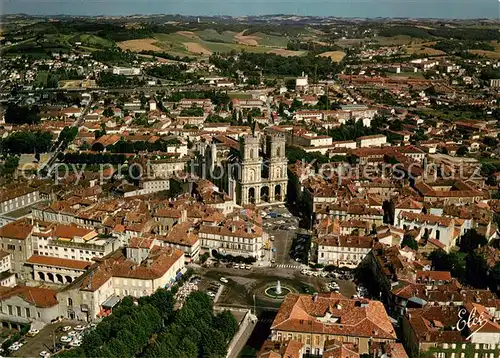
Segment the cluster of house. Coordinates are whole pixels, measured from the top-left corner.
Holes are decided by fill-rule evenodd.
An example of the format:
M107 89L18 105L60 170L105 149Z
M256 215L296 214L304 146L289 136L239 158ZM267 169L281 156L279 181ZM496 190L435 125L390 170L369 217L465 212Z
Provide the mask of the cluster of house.
M187 263L198 259L200 253L214 254L213 250L223 255L250 256L260 260L269 237L262 229L262 218L257 208L237 206L233 199L208 180L195 178L186 183L186 191L174 200L168 199L161 200L152 195L110 197L106 195L91 173L86 173L87 177L78 183L69 181L58 188L54 187L47 197L54 200L40 200L42 188L26 185L26 189L13 192L8 199L22 207L32 204L32 213L18 219L6 217L0 230L1 265L0 290L2 318L6 325L15 326L29 322L42 325L60 317L89 321L106 316L122 297L129 295L136 297L148 295L161 287L168 287L181 277ZM25 199L28 189L38 197Z

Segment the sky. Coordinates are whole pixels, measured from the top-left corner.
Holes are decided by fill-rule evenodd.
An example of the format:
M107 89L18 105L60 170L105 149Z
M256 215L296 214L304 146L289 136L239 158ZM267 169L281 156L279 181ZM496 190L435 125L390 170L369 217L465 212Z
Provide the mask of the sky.
M446 18L455 18L466 19L481 18L500 19L500 0L0 0L1 7L0 12L9 14L22 13L33 15L106 15L110 16L140 14L220 15L239 16L249 15L282 14L293 14L315 16L359 17L369 18L382 17Z

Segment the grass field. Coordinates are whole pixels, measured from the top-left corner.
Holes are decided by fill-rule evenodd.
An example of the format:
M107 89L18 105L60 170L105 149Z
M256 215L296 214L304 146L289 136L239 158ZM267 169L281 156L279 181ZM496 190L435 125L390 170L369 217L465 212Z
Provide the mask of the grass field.
M407 49L407 53L409 54L424 55L435 56L446 55L446 53L440 50L435 49L430 47L423 46L423 44L421 45L413 45L408 47Z
M397 35L399 36L389 37L385 37L379 36L375 37L375 40L379 43L384 46L393 46L410 45L423 42L423 40L418 38L414 38L410 36L404 35Z
M47 72L49 71L38 71L34 82L34 86L37 87L46 87L49 73Z
M302 56L307 52L305 51L295 51L283 49L276 49L268 51L268 53L271 53L286 57L295 56Z
M76 42L80 42L85 46L103 48L110 48L115 46L114 42L98 36L90 34L82 34L76 36L71 39L71 42L75 43Z
M157 40L153 38L148 38L150 39L142 39L130 40L117 43L121 50L128 50L136 52L145 51L157 51L161 52L163 48L156 46Z
M500 59L500 50L497 49L493 52L494 51L475 50L470 50L467 52L474 54L482 56L493 59Z
M163 52L178 56L207 56L213 53L227 53L233 51L239 52L243 51L257 53L265 53L270 52L285 56L292 56L303 55L305 51L288 51L284 48L288 40L277 36L256 33L246 37L243 33L239 33L227 31L220 33L214 30L207 29L207 30L193 32L187 31L181 31L174 33L156 33L153 38L132 40L120 42L117 45L124 50L129 50L137 52L150 50L154 51Z

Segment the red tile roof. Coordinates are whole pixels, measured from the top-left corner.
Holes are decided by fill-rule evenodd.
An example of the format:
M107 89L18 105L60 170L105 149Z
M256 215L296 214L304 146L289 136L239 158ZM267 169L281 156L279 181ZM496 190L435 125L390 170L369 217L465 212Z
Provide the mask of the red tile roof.
M4 300L14 296L20 297L27 302L37 307L44 308L51 307L55 306L58 302L56 296L57 292L51 289L45 288L25 286L14 286L16 287L3 289L0 292L0 300Z
M11 222L0 228L0 237L15 239L24 240L29 237L33 230L33 225L29 224L28 220L22 219L12 222Z
M381 301L372 301L365 299L348 299L336 294L320 294L315 296L295 294L289 294L285 299L272 325L271 330L294 332L305 332L357 337L371 337L377 339L396 340L396 335L390 319Z
M38 265L42 265L60 267L74 269L84 270L88 268L91 264L91 262L54 257L37 255L32 255L26 262L29 263Z

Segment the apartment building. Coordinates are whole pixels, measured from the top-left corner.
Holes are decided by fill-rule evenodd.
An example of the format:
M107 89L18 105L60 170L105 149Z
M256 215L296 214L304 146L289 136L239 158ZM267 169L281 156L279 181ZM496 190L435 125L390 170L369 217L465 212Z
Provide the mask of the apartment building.
M15 286L0 291L0 320L3 326L19 330L22 325L31 324L33 328L40 328L49 323L59 316L58 301L56 297L56 291L48 288L24 286Z
M325 350L325 345L327 341L335 340L345 343L351 343L357 346L359 354L368 354L371 342L396 343L396 333L382 303L378 301L373 301L366 299L348 299L338 294L330 293L312 295L292 294L287 295L278 313L271 326L271 341L287 341L292 339L304 344L304 349L306 354L322 355Z
M12 287L16 285L16 278L15 274L11 272L11 256L12 254L6 251L0 249L0 286L7 287Z
M365 236L350 236L328 235L312 240L311 254L318 264L327 265L334 265L338 267L343 267L356 268L364 259L371 250L373 243L373 239Z
M201 224L198 236L201 240L201 247L211 253L213 249L224 255L229 254L236 256L250 256L258 259L262 256L264 248L264 244L267 240L267 235L259 226L240 220L234 220L230 219L223 222L218 225Z
M31 278L31 273L27 271L24 265L27 259L33 255L35 246L33 236L32 238L33 227L28 219L22 219L12 222L11 222L0 228L0 248L12 255L10 257L12 270L18 278L25 279Z
M423 230L423 236L429 240L435 240L439 247L448 252L456 243L462 231L461 227L455 219L441 216L417 213L406 211L401 211L397 219L397 226L405 231L413 229Z
M109 236L100 237L94 229L90 229L78 226L74 224L69 225L57 224L49 224L45 226L38 225L32 236L36 239L37 254L40 256L45 256L73 260L90 262L97 257L103 257L117 249L121 244L116 238Z
M471 356L468 352L473 352L475 357L487 357L495 358L500 356L500 325L486 312L482 306L474 303L466 303L462 306L429 306L424 308L408 310L404 317L402 326L403 330L403 341L411 356L417 356L425 352L440 358L454 357L463 358ZM469 328L465 323L461 330L456 329L458 320L463 319L468 320L472 314L471 321L473 317L481 316L485 325L472 324Z
M13 211L17 210L35 203L41 200L42 196L38 188L35 188L21 185L15 188L5 188L0 191L0 214L2 214Z
M170 287L181 277L185 269L184 252L173 248L142 244L130 247L125 250L118 250L95 263L81 276L57 294L61 315L69 319L76 319L90 322L110 314L112 308L125 296L132 296L137 298L150 295L160 288Z
M379 147L387 143L387 138L385 135L379 134L375 134L377 135L372 135L360 137L356 139L358 144L358 147L362 148L369 147Z

